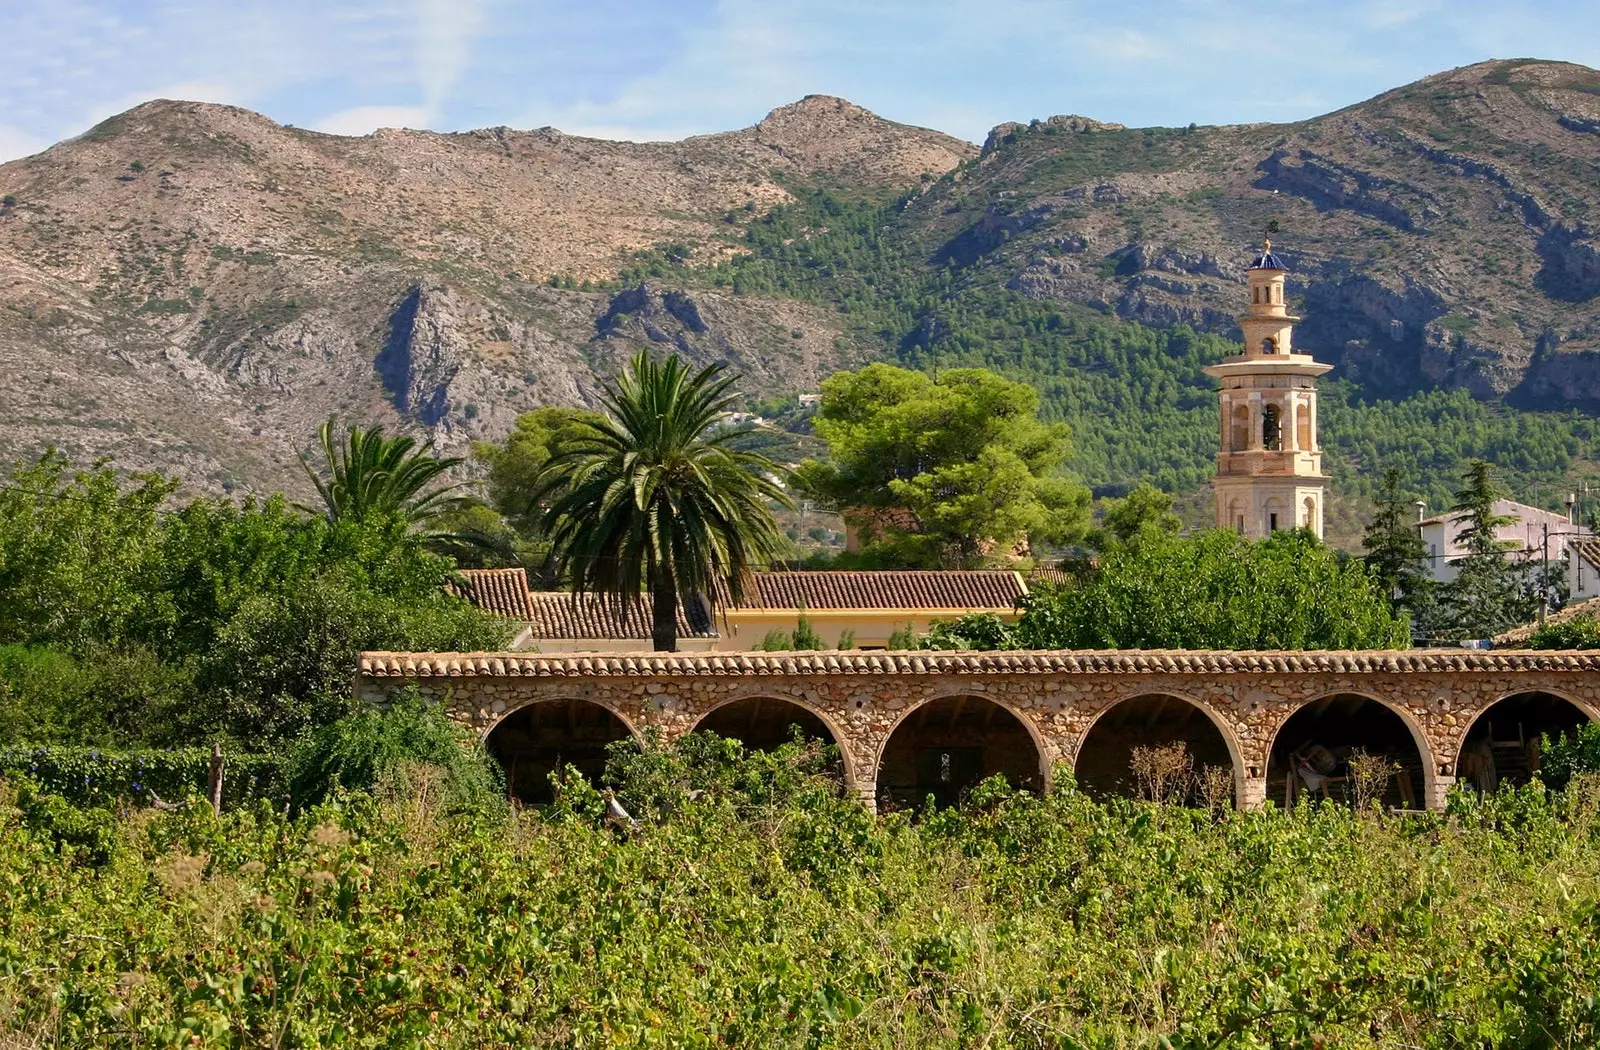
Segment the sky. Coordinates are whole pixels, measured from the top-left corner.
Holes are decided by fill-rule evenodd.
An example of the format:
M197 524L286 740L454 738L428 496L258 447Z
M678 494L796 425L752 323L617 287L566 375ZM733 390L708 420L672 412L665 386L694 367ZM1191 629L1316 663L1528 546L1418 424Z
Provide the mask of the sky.
M1491 58L1539 57L1600 66L1600 4L1592 0L1251 0L1146 0L1090 3L1079 0L0 0L0 160L26 155L151 98L175 98L243 105L283 123L343 134L365 134L383 126L455 130L498 125L639 140L669 139L748 126L773 108L814 93L842 96L890 119L937 128L978 143L997 122L1072 113L1138 126L1296 120L1340 108L1434 72Z

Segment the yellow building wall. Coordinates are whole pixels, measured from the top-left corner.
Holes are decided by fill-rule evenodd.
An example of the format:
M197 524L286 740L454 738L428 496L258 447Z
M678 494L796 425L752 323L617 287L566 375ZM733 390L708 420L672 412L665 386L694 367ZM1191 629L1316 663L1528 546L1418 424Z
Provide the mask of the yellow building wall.
M946 609L892 610L865 609L813 610L804 613L827 647L836 646L843 632L854 631L854 648L885 648L893 634L910 624L914 631L921 633L928 631L935 620L952 620L973 613L993 613L1008 623L1015 623L1020 614L1012 608L980 609ZM714 647L721 651L749 651L760 645L768 633L774 630L793 632L802 612L798 610L726 610L724 622L718 625L722 635Z

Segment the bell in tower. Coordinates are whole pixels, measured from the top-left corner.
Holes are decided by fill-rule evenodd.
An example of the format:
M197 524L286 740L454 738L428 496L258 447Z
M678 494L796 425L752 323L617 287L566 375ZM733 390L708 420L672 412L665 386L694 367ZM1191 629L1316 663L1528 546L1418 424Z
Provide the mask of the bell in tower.
M1277 530L1307 527L1321 539L1328 478L1323 474L1317 432L1317 394L1314 380L1332 368L1294 350L1292 332L1299 318L1289 315L1284 293L1287 271L1266 243L1248 270L1249 303L1247 312L1237 318L1243 335L1244 351L1204 370L1220 380L1221 445L1214 482L1218 525L1257 539Z

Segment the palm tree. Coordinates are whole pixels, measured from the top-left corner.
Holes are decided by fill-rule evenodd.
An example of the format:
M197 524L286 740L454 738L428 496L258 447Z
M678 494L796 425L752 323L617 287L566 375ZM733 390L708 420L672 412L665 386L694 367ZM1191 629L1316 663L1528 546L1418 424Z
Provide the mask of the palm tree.
M574 592L599 594L631 603L647 590L652 600L652 640L658 652L677 649L676 611L681 601L712 592L721 583L734 601L742 600L751 569L780 555L786 546L769 504L791 505L779 479L784 470L765 457L729 446L738 431L714 430L734 405L733 377L719 377L723 366L711 366L694 373L675 355L658 365L642 350L600 397L610 416L586 423L587 432L549 462L540 496L554 494L544 518L555 556L563 562Z
M438 458L416 448L416 439L406 436L387 437L380 425L363 430L352 424L341 442L336 439L334 419L328 419L317 430L323 459L318 470L303 456L301 463L321 498L325 515L331 521L364 521L382 516L398 519L408 527L425 532L445 513L458 510L472 502L461 491L460 483L429 488L441 476L464 461L459 458ZM315 509L301 505L302 509L315 513Z

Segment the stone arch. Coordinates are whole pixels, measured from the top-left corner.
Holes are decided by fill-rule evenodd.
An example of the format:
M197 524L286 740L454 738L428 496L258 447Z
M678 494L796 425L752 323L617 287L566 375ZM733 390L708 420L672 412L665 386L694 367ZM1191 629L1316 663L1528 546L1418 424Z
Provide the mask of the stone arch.
M1262 448L1268 450L1279 450L1282 446L1282 411L1278 405L1269 403L1264 406L1262 412Z
M1478 712L1461 735L1455 766L1457 779L1482 791L1493 791L1501 781L1519 784L1528 782L1538 770L1542 735L1554 736L1598 719L1592 707L1558 691L1543 689L1520 689L1504 694Z
M743 743L753 750L768 750L788 740L787 725L798 723L807 734L812 724L840 751L846 787L854 788L857 782L856 765L848 746L850 737L828 714L799 698L769 691L755 691L730 696L720 700L697 719L690 732L711 731ZM718 723L741 720L745 723L743 732L725 732ZM803 718L786 718L784 709L799 712ZM763 719L763 710L770 705L782 705L767 710ZM738 730L737 724L727 728Z
M1168 690L1144 690L1119 698L1096 715L1080 739L1073 757L1073 765L1080 787L1094 794L1098 787L1089 781L1103 779L1100 774L1114 763L1126 770L1133 746L1158 746L1178 740L1189 742L1195 738L1182 723L1161 725L1161 717L1172 709L1185 719L1197 712L1203 717L1201 742L1207 742L1202 731L1208 728L1221 745L1220 754L1213 754L1215 748L1189 749L1198 764L1205 758L1225 758L1232 774L1235 799L1246 798L1245 784L1246 768L1235 731L1208 704L1191 695ZM1104 766L1090 753L1090 760L1101 768L1084 770L1085 757L1092 745L1100 749L1095 737L1098 730L1103 741L1109 730L1125 728L1126 722L1113 726L1113 711L1126 720L1141 716L1147 718L1142 732L1119 734L1126 739L1106 742L1105 751L1111 752ZM1151 711L1152 702L1161 702L1161 706ZM1174 710L1171 701L1180 705ZM1086 779L1085 771L1094 775Z
M559 766L574 765L593 783L599 783L605 765L605 747L618 740L642 738L627 716L609 704L580 696L542 698L509 710L481 733L486 748L506 773L508 795L522 802L534 804L550 801L548 774Z
M882 805L921 805L926 796L932 794L940 805L956 805L965 789L995 773L1005 773L1013 785L1040 792L1047 790L1053 754L1031 718L1005 701L978 691L956 689L929 697L903 713L886 734L874 757L877 797Z
M1249 448L1250 414L1249 408L1246 404L1240 403L1234 406L1231 416L1230 450L1236 452L1245 451Z
M1319 745L1334 754L1334 776L1345 772L1344 759L1350 750L1357 747L1388 756L1404 768L1392 779L1383 804L1419 808L1443 801L1437 756L1420 724L1406 708L1371 692L1342 690L1314 696L1297 705L1274 731L1267 755L1267 795L1280 803L1306 792L1305 780L1293 777L1288 758L1296 752L1304 752L1312 745ZM1327 785L1328 796L1342 796L1345 781L1337 778ZM1332 717L1334 723L1318 727L1309 720Z

